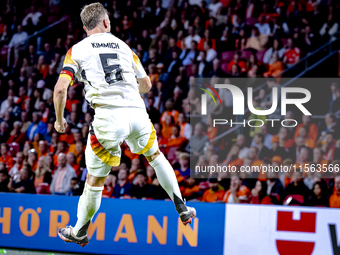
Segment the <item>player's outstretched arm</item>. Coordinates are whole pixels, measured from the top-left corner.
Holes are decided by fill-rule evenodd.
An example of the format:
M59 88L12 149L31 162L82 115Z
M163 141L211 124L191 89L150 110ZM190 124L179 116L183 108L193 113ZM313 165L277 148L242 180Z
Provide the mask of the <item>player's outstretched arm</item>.
M70 80L64 77L59 77L59 78L55 87L53 96L55 111L56 117L56 121L54 126L57 132L62 133L64 133L66 129L67 124L66 121L63 116L66 103L67 95L67 90L70 83Z
M149 77L147 76L143 78L137 78L137 82L139 83L139 93L142 94L149 92L150 88L151 90L152 85Z

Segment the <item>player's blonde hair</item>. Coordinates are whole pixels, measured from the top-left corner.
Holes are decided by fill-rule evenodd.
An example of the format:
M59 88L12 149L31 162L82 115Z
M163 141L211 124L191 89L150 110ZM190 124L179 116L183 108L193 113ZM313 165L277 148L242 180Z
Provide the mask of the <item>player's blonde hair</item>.
M101 3L97 2L98 3L93 3L89 5L85 5L82 10L80 14L81 19L83 24L87 30L93 30L108 13L104 6Z

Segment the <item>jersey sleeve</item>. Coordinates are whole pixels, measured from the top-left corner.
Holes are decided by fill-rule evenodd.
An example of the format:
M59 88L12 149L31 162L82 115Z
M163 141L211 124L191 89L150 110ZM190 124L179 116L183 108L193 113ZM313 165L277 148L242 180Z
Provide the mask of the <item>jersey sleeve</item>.
M142 65L138 56L131 50L133 59L133 68L137 78L143 78L147 76L147 75Z
M63 68L60 74L60 78L61 77L67 78L70 82L71 85L73 85L73 82L74 76L79 70L79 65L76 60L73 54L72 55L73 47L71 47L68 51L65 57L64 63L63 64Z

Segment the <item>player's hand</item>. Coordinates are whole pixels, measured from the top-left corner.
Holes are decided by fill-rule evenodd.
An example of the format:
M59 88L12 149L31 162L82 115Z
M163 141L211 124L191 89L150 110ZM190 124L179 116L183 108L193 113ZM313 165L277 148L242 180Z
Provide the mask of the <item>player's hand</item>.
M55 122L54 127L56 131L60 133L64 133L66 129L67 125L67 123L64 117L61 122L57 121Z

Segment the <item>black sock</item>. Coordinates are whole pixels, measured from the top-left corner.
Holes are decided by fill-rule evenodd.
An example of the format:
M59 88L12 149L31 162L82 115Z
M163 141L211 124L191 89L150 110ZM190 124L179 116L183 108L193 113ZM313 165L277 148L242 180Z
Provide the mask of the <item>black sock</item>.
M173 193L173 197L174 197L173 201L175 205L176 209L177 212L180 213L184 211L187 211L186 205L184 203L177 195Z
M78 232L76 236L79 237L85 236L87 233L88 228L90 224L90 220L82 227L81 228Z

